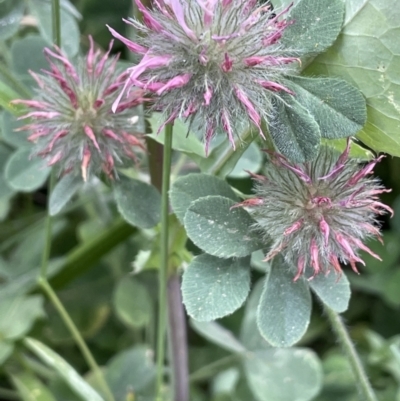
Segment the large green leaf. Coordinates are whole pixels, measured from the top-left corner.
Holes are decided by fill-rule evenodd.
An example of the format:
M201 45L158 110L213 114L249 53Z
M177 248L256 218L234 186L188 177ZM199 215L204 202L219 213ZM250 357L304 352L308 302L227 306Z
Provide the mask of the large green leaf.
M31 192L41 187L45 182L50 172L50 168L46 166L42 159L38 158L39 157L30 158L31 149L22 148L14 153L8 160L5 169L5 177L9 186L18 191L25 192Z
M213 195L219 195L238 201L238 198L226 181L211 175L194 173L178 178L173 184L170 191L170 199L173 210L181 223L183 223L186 212L192 202L202 197Z
M260 279L253 288L251 293L246 303L244 316L241 327L240 334L240 339L243 344L247 349L252 350L259 350L267 348L271 348L271 346L261 334L258 328L257 323L257 308L259 304L264 285L264 280Z
M217 319L223 317L232 313L240 307L246 299L250 288L250 258L221 259L207 254L203 254L196 257L184 271L182 286L183 301L186 307L188 314L193 318L200 321L208 321Z
M49 69L49 65L42 50L49 45L40 35L30 35L20 39L14 40L11 46L11 52L13 73L22 79L23 82L29 85L36 85L36 83L30 75L28 71L30 70L37 73L40 73L42 69Z
M313 278L309 283L311 288L316 294L321 301L332 309L339 313L341 313L347 310L351 294L349 283L345 274L338 276L331 271L328 275L320 274Z
M60 356L44 344L32 338L27 337L23 341L24 345L31 351L41 360L47 365L59 374L75 393L84 400L97 401L104 401L102 397L80 376L74 368L70 365Z
M122 322L133 328L143 327L148 324L151 318L152 308L151 299L146 287L135 279L128 277L124 277L117 285L114 293L113 302L116 313Z
M18 31L19 25L24 13L25 5L23 0L4 0L0 2L0 40L4 41L5 40L11 37Z
M108 364L105 373L105 377L115 397L116 401L129 401L128 395L132 390L137 397L138 394L138 400L143 399L139 396L148 385L155 379L156 371L152 356L152 350L143 347L134 347L123 351L114 356Z
M344 6L342 0L301 0L294 6L289 15L288 19L294 22L286 28L282 37L281 42L289 49L293 49L293 55L302 55L321 53L333 44L341 29L343 21Z
M0 303L0 336L2 339L13 340L19 339L25 335L32 327L37 318L44 317L43 300L41 296L32 296L28 297L20 296L3 298Z
M318 78L292 77L289 86L295 94L296 100L300 103L311 113L318 124L320 129L321 137L331 139L347 137L355 134L364 126L367 117L365 100L360 91L343 80L334 78Z
M60 212L77 192L81 188L83 184L82 178L73 174L67 174L59 180L50 195L49 206L49 215L54 216Z
M263 337L272 345L279 347L288 347L294 344L300 340L304 334L310 322L311 310L311 297L308 285L302 277L294 282L292 269L286 264L281 256L277 256L272 265L271 271L266 280L263 292L258 307L257 315L258 326Z
M20 98L20 95L12 89L9 85L4 82L0 81L0 107L1 107L10 112L16 115L19 114L22 108L21 106L13 105L10 102L15 99Z
M344 3L346 7L344 27L336 43L325 53L317 57L305 72L311 75L319 74L343 77L362 91L367 100L368 120L366 126L358 133L357 137L374 150L386 152L396 156L400 156L400 52L399 40L400 30L400 10L397 0L348 0Z
M78 25L74 16L62 6L60 11L61 15L61 46L68 56L71 57L75 56L79 50L79 46L80 34ZM50 46L53 42L52 29L53 26L52 19L51 2L40 0L29 0L29 6L32 13L38 20L40 33Z
M278 151L280 152L293 162L298 163L309 161L314 159L318 153L321 140L319 126L311 114L296 100L291 95L281 94L283 101L275 101L273 113L268 122L268 129Z
M308 401L313 399L320 391L322 384L322 369L319 360L315 353L309 350L300 348L282 349L271 349L257 351L249 355L245 362L245 374L250 388L258 401Z
M240 257L249 256L252 252L264 247L253 228L254 221L251 217L248 212L241 208L232 208L235 204L234 200L220 196L208 196L199 199L192 203L185 215L184 224L189 238L200 248L208 254L222 258Z
M2 118L2 134L5 141L7 143L14 147L29 147L33 145L29 142L27 138L30 133L27 131L15 131L16 129L21 127L27 123L20 120L18 121L15 116L8 112L4 112Z
M153 186L135 179L129 179L125 177L121 177L114 182L114 194L118 209L124 219L129 223L140 228L150 228L156 226L160 220L161 198L157 189Z

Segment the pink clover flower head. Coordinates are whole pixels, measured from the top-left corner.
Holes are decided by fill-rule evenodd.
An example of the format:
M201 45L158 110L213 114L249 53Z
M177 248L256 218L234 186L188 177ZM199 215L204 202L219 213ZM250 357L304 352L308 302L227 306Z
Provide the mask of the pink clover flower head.
M376 163L380 161L383 155L361 166L359 161L348 157L350 146L350 140L346 149L342 154L329 147L322 146L318 156L314 161L296 165L290 162L281 154L269 152L269 162L265 176L254 175L256 197L244 201L237 206L247 207L257 222L254 228L264 235L268 242L272 241L272 245L265 259L267 262L280 253L290 265L297 266L296 280L305 273L311 279L319 273L328 273L333 269L339 276L342 272L340 263L350 264L351 268L358 274L356 263L365 264L358 253L361 249L380 261L380 257L364 244L365 240L374 237L381 241L378 216L388 212L393 213L391 208L379 201L378 195L391 191L384 188L377 179L370 176Z
M93 41L90 36L90 49L85 58L80 60L77 67L56 47L52 50L46 48L44 52L50 66L49 70L40 75L31 72L38 85L37 96L32 100L16 100L12 103L25 105L30 111L18 119L30 119L29 123L18 129L29 131L28 139L34 143L34 155L44 158L49 166L57 165L62 174L79 170L85 182L91 174L97 175L103 172L110 178L115 178L117 166L124 166L127 161L137 161L137 152L145 148L136 132L136 124L138 117L130 110L144 101L143 90L139 89L132 90L124 102L120 102L114 114L111 107L126 77L126 73L119 74L116 70L117 59L109 56L112 45L112 41L108 50L103 56L99 50L95 50Z
M116 109L132 85L154 94L154 109L164 111L167 122L179 117L187 119L204 134L207 154L211 139L217 131L224 131L234 148L239 121L257 126L262 138L261 121L270 115L272 99L284 92L293 93L283 85L281 77L290 72L295 72L299 59L293 56L293 49L285 49L280 39L286 27L293 22L283 19L290 6L276 15L269 4L259 4L254 0L155 0L153 10L146 9L140 0L134 0L143 15L143 24L135 20L126 21L140 32L135 42L125 38L109 26L111 33L120 40L133 52L140 56L139 64L128 69L129 75L125 87L114 105Z

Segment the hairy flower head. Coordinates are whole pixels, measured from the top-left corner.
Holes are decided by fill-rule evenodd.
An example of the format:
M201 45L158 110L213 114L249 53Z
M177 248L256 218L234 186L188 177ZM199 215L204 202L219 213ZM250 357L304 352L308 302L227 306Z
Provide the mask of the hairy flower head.
M165 111L167 123L179 117L188 119L200 128L204 135L207 153L211 138L218 129L225 131L233 147L235 147L234 137L239 121L256 125L262 137L261 121L269 116L272 98L279 95L281 91L293 93L281 84L281 77L290 70L298 59L290 56L293 52L285 49L279 41L285 28L291 21L286 21L283 17L290 7L275 15L270 4L257 5L257 0L154 0L154 10L147 10L139 0L134 0L143 15L143 24L135 20L125 21L134 26L140 34L135 42L128 40L109 27L112 34L126 44L127 48L142 57L138 65L129 69L129 78L122 93L114 105L116 109L126 90L132 86L142 88L154 94L155 109Z
M270 260L280 252L288 262L297 267L296 281L308 268L313 271L312 277L322 272L328 273L331 269L341 274L340 262L349 263L353 270L357 273L356 262L364 263L358 253L360 249L380 260L379 256L372 252L363 242L370 237L376 237L381 241L377 217L389 211L393 213L392 209L378 200L378 194L391 191L383 188L377 179L369 177L374 167L383 155L361 167L359 161L349 158L350 140L345 151L341 154L329 147L322 147L318 156L313 162L295 165L278 153L270 153L270 162L265 176L254 175L256 198L248 199L237 206L249 207L257 222L254 228L265 234L266 239L273 241L271 249L265 259Z
M122 164L128 159L136 161L135 149L144 148L137 136L133 135L138 117L132 114L131 108L137 106L143 99L143 90L132 91L127 99L119 104L114 113L110 109L116 97L116 92L122 85L126 77L126 73L120 74L116 72L117 58L109 58L112 41L106 54L101 55L99 50L95 51L92 38L90 36L90 49L85 59L80 60L77 69L58 48L51 50L46 48L44 52L50 66L50 71L43 71L42 75L31 73L38 85L37 96L32 100L14 100L13 104L22 104L33 110L18 119L31 119L29 124L20 128L30 133L28 139L35 143L34 154L45 158L49 166L58 165L61 172L66 173L80 168L82 176L85 182L90 173L98 174L102 171L112 178L116 175L115 167Z

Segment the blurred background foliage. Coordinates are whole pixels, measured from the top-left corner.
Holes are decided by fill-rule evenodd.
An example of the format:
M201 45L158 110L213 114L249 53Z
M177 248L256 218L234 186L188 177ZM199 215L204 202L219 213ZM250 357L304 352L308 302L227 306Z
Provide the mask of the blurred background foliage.
M26 70L39 71L47 66L41 50L52 43L50 2L45 0L0 0L0 159L0 400L63 401L95 400L101 392L69 333L53 307L41 294L36 281L42 254L48 193L46 187L49 171L33 160L28 163L29 145L22 134L13 131L19 124L12 115L19 111L9 104L10 99L31 96L33 82ZM52 207L62 209L54 219L52 254L49 273L50 281L100 364L117 401L153 401L155 373L154 359L157 293L157 253L152 247L152 239L158 235L157 229L138 230L118 217L111 190L99 180L82 186L69 182L62 194L62 206L55 201ZM192 401L354 401L358 399L355 381L347 361L337 344L318 303L314 301L311 323L295 353L270 347L259 335L255 325L255 307L260 290L259 280L267 267L253 260L252 293L248 303L230 316L212 323L188 322ZM359 150L365 159L375 150L400 155L399 111L398 107L400 78L400 40L393 35L400 30L400 12L394 1L371 1L347 1L348 17L342 36L330 51L307 65L306 74L340 75L359 86L367 97L370 110L367 127L358 137L371 147L369 151ZM389 155L376 169L385 186L394 190L382 199L396 210L394 219L383 218L384 246L376 242L367 244L383 258L382 264L364 254L367 264L358 277L352 271L345 271L353 289L349 308L344 317L381 401L400 400L400 160ZM131 0L62 0L62 27L63 49L72 57L87 49L89 33L101 48L106 49L110 40L106 22L122 34L130 36L129 27L120 20L133 14ZM243 169L258 172L262 169L263 159L259 147L252 143L235 168L236 160L231 164L228 183L247 194L252 184ZM196 171L200 153L197 140L188 138L185 143L183 130L174 147L184 152L174 155L173 171L175 175ZM359 67L374 49L368 39L381 28L377 21L387 27L388 34L380 32L384 46L380 65ZM175 255L184 266L186 237L182 235ZM366 53L357 55L358 71L344 57L361 49ZM122 60L129 61L130 56L118 41L113 51L122 53ZM376 74L386 74L382 88L371 88L379 79ZM147 167L143 164L143 171L131 171L132 177L143 178ZM393 92L392 103L383 102L385 90ZM187 249L198 252L190 242Z

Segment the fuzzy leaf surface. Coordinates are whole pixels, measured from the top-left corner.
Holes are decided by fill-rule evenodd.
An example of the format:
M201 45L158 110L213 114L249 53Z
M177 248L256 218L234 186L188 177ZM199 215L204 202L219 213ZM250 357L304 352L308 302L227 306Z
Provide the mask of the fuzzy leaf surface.
M242 258L221 259L207 254L203 254L194 258L185 270L183 275L182 288L183 301L186 307L187 313L194 319L200 321L211 321L228 315L232 313L242 305L246 299L250 289L250 257Z
M9 186L18 191L25 192L31 192L41 187L45 182L50 172L50 168L45 165L42 159L38 158L34 158L30 159L31 150L22 148L16 152L9 158L5 167L5 178Z
M314 78L292 77L290 87L296 94L296 99L312 115L319 126L322 138L333 139L347 137L355 134L365 125L367 116L365 99L359 90L342 79L330 78Z
M1 318L0 323L0 336L2 339L15 340L24 336L32 327L36 319L44 316L43 303L43 298L40 296L32 296L28 297L20 296L11 296L2 299L0 305L0 314Z
M337 41L327 52L317 57L304 72L310 75L322 75L339 76L359 88L366 98L368 117L367 123L357 136L365 144L376 151L389 153L394 156L400 156L400 133L399 129L400 113L400 47L398 38L400 34L400 10L397 0L346 0L345 5L346 9L344 27Z
M79 48L80 34L77 22L74 16L64 8L62 6L60 10L61 32L61 47L69 57L73 57L77 55ZM52 18L51 3L40 0L31 0L29 3L30 11L37 19L39 23L39 30L42 36L50 45L53 43L52 30Z
M245 360L244 369L248 384L254 395L258 401L308 401L313 399L320 391L322 384L322 368L318 358L315 353L307 349L298 348L280 349L271 349L259 350L254 352Z
M146 326L150 322L152 310L151 299L146 287L135 279L129 277L125 277L117 284L113 299L113 304L117 315L122 322L133 328L138 328Z
M335 311L339 313L345 312L347 310L350 299L351 293L349 282L344 272L340 278L332 272L326 276L323 274L316 275L309 283L311 288L322 302Z
M82 184L82 179L80 176L76 176L72 174L68 174L63 177L58 182L54 188L50 195L49 206L49 215L54 216L62 211L62 210L68 203L81 187L83 183Z
M294 273L279 255L273 262L270 275L266 278L264 287L258 307L257 316L257 321L259 329L264 338L272 345L278 347L290 347L301 339L308 327L310 320L312 303L310 291L308 285L302 277L295 282L293 281Z
M208 196L199 199L192 203L185 215L184 224L189 238L200 248L208 254L222 258L242 257L250 255L254 251L264 247L255 232L251 228L254 222L248 212L241 208L230 209L237 203L230 199L220 196Z
M125 177L121 177L114 182L114 194L118 209L122 216L126 221L134 226L141 228L151 228L158 224L160 220L161 198L157 189L153 186L135 179L129 179Z
M24 14L25 4L23 0L3 0L0 4L0 39L3 41L11 37L18 31L20 22Z
M182 224L187 210L192 202L202 197L213 195L219 195L237 201L237 197L227 182L217 177L206 174L193 173L179 178L172 185L170 192L170 199L172 207L176 215Z
M128 400L129 389L134 389L135 395L138 395L138 399L142 399L141 394L148 385L155 379L156 371L152 357L152 351L143 346L136 346L123 351L114 356L106 367L105 377L117 401L123 401Z
M321 139L319 126L311 114L296 100L291 95L281 94L281 98L286 102L279 101L275 102L273 114L268 122L268 129L278 151L295 163L301 163L312 160L317 156Z
M321 53L333 44L340 32L343 23L344 9L343 1L339 0L300 0L292 9L287 20L294 22L284 30L281 41L287 47L296 50L292 53L299 56Z

